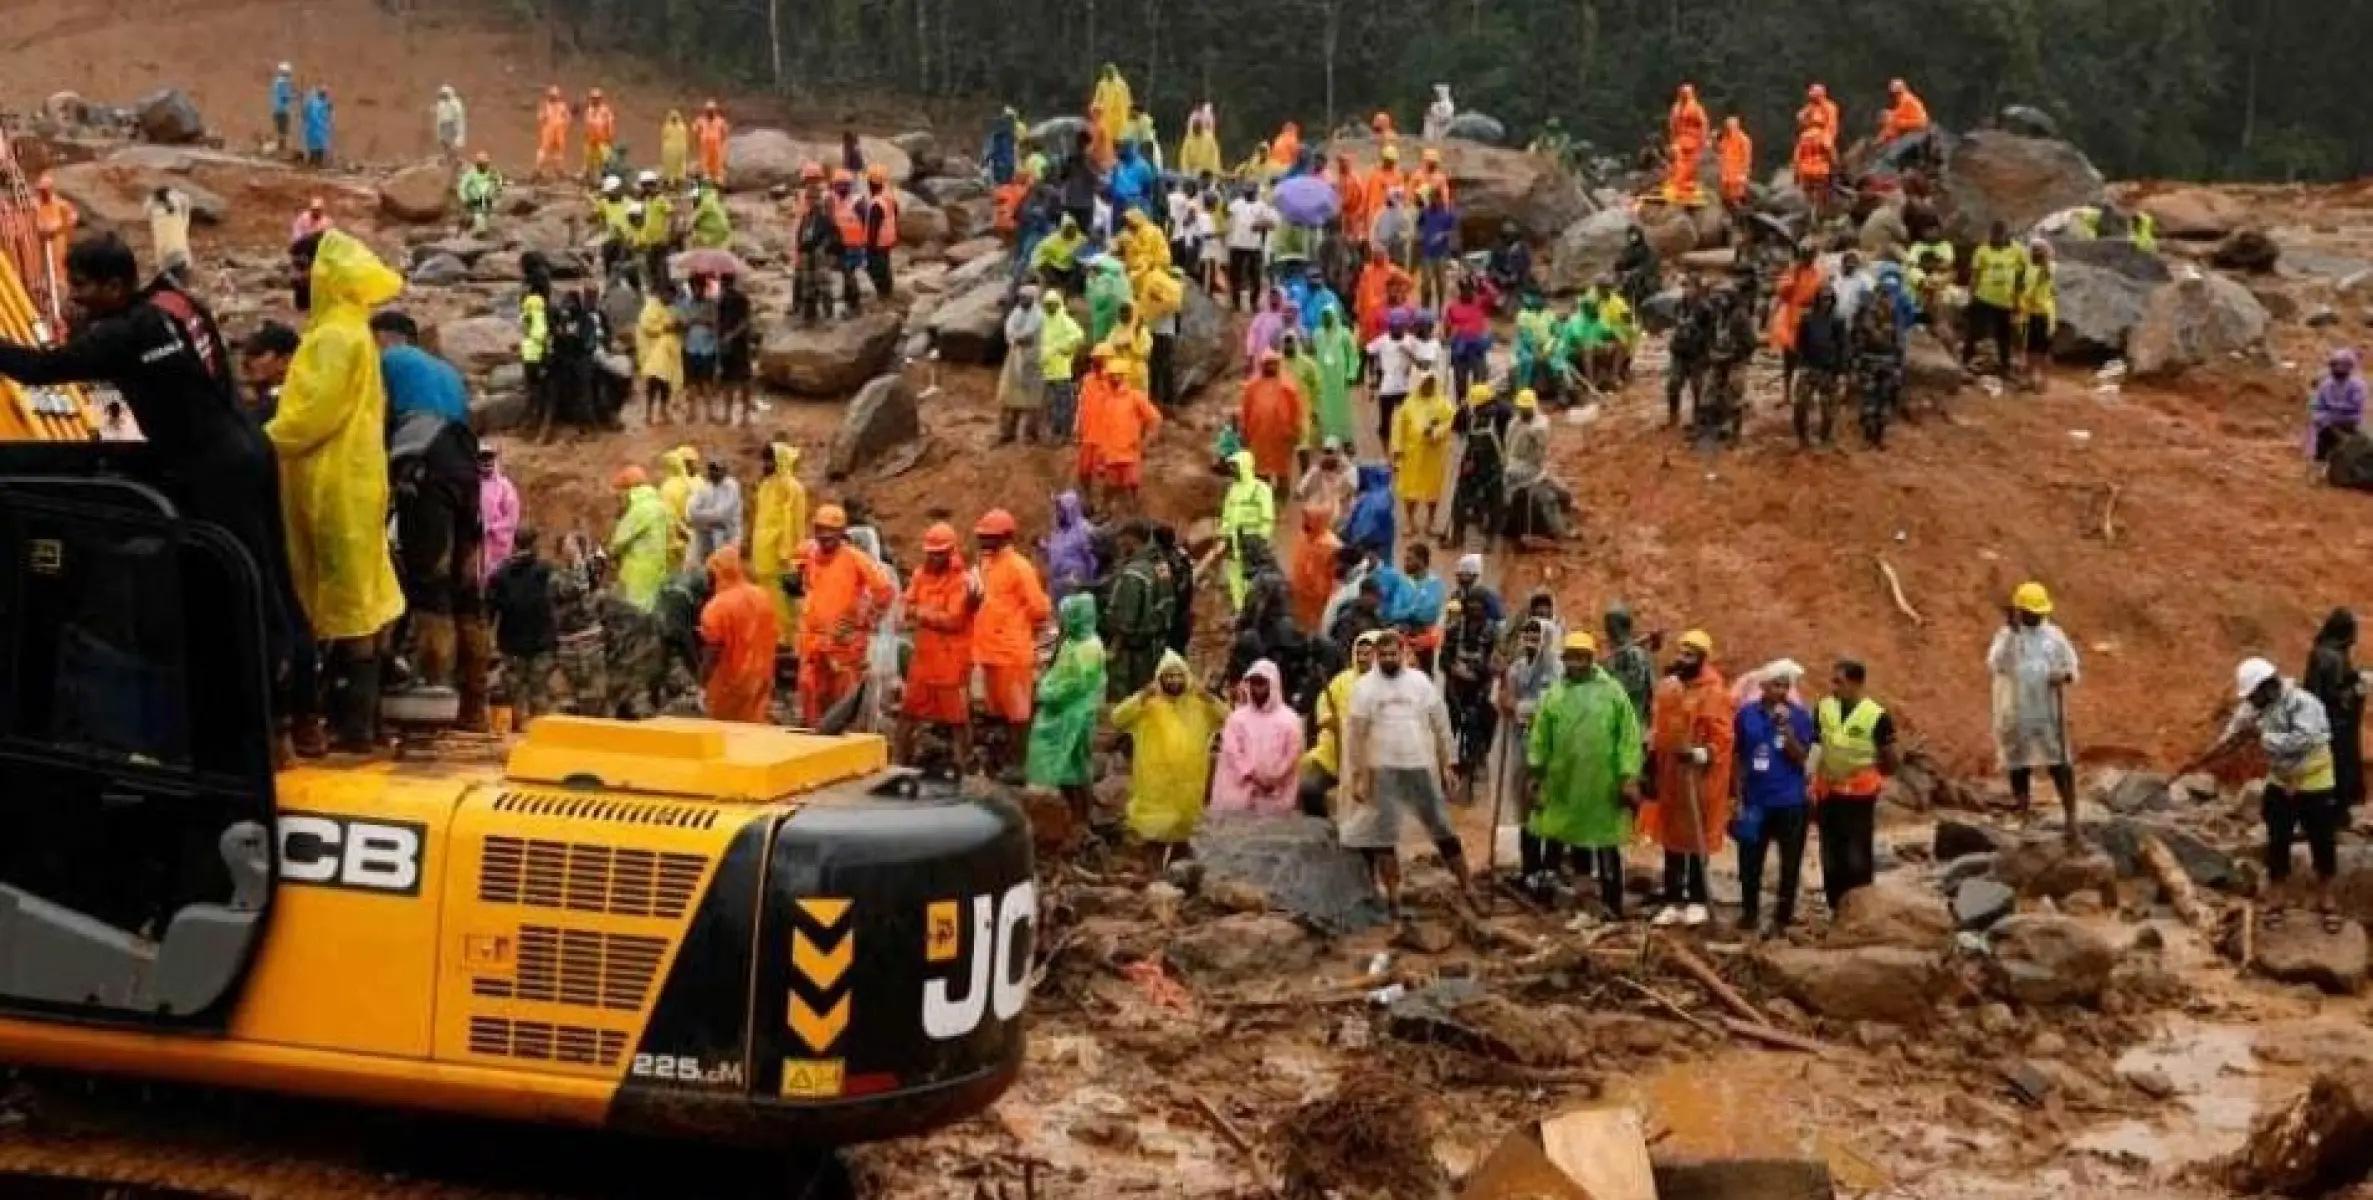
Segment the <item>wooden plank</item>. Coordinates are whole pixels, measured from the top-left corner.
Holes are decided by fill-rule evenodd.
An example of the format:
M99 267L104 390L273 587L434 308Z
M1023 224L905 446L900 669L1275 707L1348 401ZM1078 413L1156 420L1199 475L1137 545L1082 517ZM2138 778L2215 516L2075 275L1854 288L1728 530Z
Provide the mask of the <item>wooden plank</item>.
M1574 1181L1591 1200L1657 1200L1657 1191L1646 1139L1645 1123L1639 1111L1626 1105L1575 1109L1542 1122L1541 1140L1548 1160Z

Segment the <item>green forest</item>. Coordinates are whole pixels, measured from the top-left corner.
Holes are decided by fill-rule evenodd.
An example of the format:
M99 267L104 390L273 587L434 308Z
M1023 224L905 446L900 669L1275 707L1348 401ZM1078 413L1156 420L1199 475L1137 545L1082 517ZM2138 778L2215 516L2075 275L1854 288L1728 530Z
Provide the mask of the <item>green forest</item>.
M568 46L643 54L694 77L822 104L839 95L894 92L946 104L1013 104L1033 119L1083 109L1097 63L1117 63L1170 142L1189 107L1208 98L1219 107L1224 150L1233 158L1285 119L1330 128L1384 107L1413 129L1435 81L1451 83L1459 105L1501 118L1519 142L1549 116L1606 151L1631 151L1657 124L1677 82L1693 81L1714 115L1742 114L1766 163L1778 164L1806 83L1818 78L1841 103L1850 134L1872 129L1889 78L1906 78L1948 128L1980 126L2005 104L2042 108L2113 177L2328 179L2366 173L2373 153L2373 106L2349 98L2373 44L2373 0L1698 0L505 0Z

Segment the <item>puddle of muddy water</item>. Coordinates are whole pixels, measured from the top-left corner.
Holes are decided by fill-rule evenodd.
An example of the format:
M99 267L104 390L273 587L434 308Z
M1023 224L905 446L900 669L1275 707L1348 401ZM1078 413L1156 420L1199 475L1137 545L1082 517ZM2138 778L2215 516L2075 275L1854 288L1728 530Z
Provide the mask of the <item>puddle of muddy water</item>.
M2146 1162L2161 1171L2226 1156L2241 1146L2264 1099L2265 1082L2256 1060L2257 1029L2172 1020L2156 1039L2127 1051L2116 1064L2121 1076L2155 1071L2173 1086L2178 1109L2166 1118L2149 1121L2129 1117L2089 1131L2075 1138L2072 1148L2114 1159Z

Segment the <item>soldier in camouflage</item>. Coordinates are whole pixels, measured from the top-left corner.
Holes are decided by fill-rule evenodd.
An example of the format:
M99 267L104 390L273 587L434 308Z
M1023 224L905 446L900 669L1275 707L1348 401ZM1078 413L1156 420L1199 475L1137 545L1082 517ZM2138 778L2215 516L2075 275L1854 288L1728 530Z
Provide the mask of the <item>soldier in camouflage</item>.
M572 534L563 541L563 561L552 575L552 592L558 645L555 656L569 687L569 711L580 716L608 716L612 710L608 704L609 686L604 632L599 609L601 569L583 534Z
M1112 584L1108 623L1112 656L1109 677L1109 695L1117 700L1136 694L1153 681L1162 657L1167 650L1174 623L1176 590L1168 557L1154 544L1149 526L1143 520L1132 520L1118 529L1115 539L1124 561Z

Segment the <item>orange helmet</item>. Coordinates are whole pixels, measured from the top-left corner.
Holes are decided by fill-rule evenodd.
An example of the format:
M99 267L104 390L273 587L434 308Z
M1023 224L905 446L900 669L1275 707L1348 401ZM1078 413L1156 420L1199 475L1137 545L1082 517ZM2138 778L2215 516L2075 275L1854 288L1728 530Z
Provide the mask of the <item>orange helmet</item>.
M885 165L877 163L869 166L866 171L866 178L870 183L885 184L889 181Z
M1439 165L1442 157L1439 149L1428 147L1422 151L1421 160L1423 164Z
M802 164L800 168L800 178L802 182L822 182L825 178L824 170L819 163L811 161Z
M648 481L648 476L641 466L629 465L620 469L613 478L613 488L617 490L625 490L646 485Z
M845 531L848 524L847 514L842 506L834 504L826 504L817 509L812 518L813 527L818 530Z
M931 525L924 533L921 543L923 550L929 553L943 553L952 552L958 549L958 541L955 529L945 521Z
M974 530L975 536L992 537L1012 537L1016 531L1016 522L1009 512L1001 508L988 511L977 521Z
M854 176L846 168L835 168L831 174L831 181L834 186L846 185L853 182Z
M491 164L491 157L489 152L483 150L476 152L475 161L478 165L482 166Z

